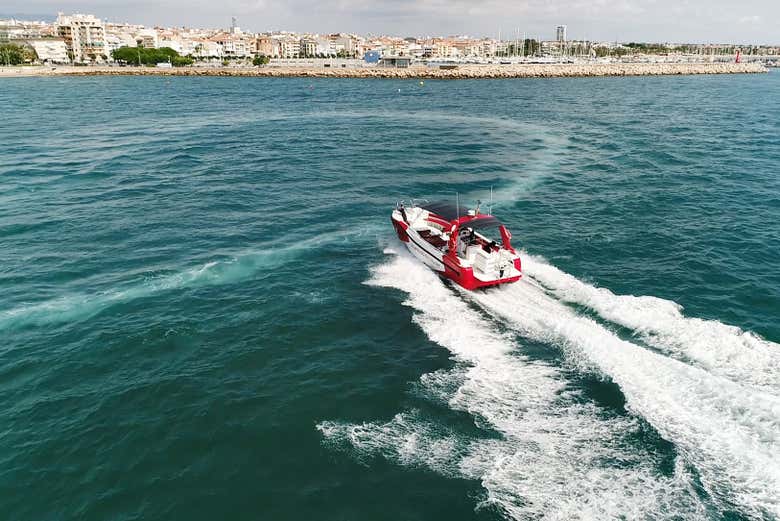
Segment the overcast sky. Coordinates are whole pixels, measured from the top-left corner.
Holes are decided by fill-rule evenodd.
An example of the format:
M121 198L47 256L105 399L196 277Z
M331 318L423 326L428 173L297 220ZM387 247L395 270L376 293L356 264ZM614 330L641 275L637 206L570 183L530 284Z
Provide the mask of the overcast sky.
M497 37L499 30L505 39L514 38L518 30L530 37L553 38L556 24L567 24L570 38L628 41L724 42L780 44L780 0L478 0L290 0L285 2L274 0L124 0L82 0L64 1L34 0L2 0L0 14L55 14L59 12L87 12L112 21L125 21L150 25L182 25L208 27L228 27L232 16L237 16L239 26L252 31L285 30L319 32L349 32L414 36L460 34Z

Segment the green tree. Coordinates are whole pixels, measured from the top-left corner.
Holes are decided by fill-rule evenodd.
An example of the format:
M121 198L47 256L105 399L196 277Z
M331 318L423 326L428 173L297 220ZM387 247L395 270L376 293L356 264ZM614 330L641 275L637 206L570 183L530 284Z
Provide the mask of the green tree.
M180 66L191 65L193 62L192 58L180 56L178 52L173 49L168 47L164 47L156 49L152 48L134 47L122 47L111 52L115 61L132 64L141 64L151 66L161 63L169 62L175 66Z
M190 57L186 56L176 56L171 58L171 62L174 67L188 66L193 64L194 60Z
M270 58L268 56L264 55L261 54L254 57L253 62L252 60L253 65L258 66L266 65L270 62Z
M0 65L18 65L26 63L30 63L38 59L37 54L33 48L25 45L9 44L0 44Z

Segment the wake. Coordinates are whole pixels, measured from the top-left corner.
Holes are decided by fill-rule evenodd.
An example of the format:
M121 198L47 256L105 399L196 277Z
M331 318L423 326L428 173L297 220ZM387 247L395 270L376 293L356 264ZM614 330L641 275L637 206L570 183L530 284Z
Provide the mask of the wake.
M645 419L666 439L674 443L682 458L697 469L704 489L726 510L735 503L748 516L758 518L780 515L780 399L777 395L730 379L732 373L747 374L751 368L725 369L712 362L712 371L652 351L622 339L595 321L579 314L551 296L531 277L514 285L468 296L523 335L561 348L573 365L595 369L618 385L625 397L629 411ZM555 268L540 265L538 260L530 263L529 275L545 274L547 283L570 280L569 276L554 278ZM676 337L680 350L689 347L681 337ZM771 372L771 366L761 366L763 371ZM699 346L690 350L695 353L701 350Z
M775 370L771 345L751 336L746 347L769 353L766 357L705 356L702 345L690 345L681 327L698 327L696 320L673 314L671 323L649 317L645 331L664 331L675 342L661 352L621 339L603 325L569 307L565 301L580 303L595 290L538 259L523 260L529 277L511 285L482 292L451 290L434 274L403 253L374 269L370 285L401 289L409 295L405 303L416 311L414 319L431 340L450 350L457 362L456 369L423 375L420 384L427 396L473 416L477 425L499 433L500 439L475 439L458 434L415 411L403 411L389 421L352 424L329 421L317 425L328 444L362 459L383 456L403 464L429 468L445 475L462 476L480 480L487 493L486 501L514 518L705 518L737 511L750 518L780 517L780 401L768 376ZM521 336L560 349L569 368L589 374L596 372L618 385L626 400L627 416L611 414L571 390L561 369L520 356L515 336L499 332L470 302ZM641 420L649 423L663 438L673 443L677 454L672 475L660 471L659 454L628 439L637 434ZM733 350L745 334L725 326L714 330L725 334L715 346ZM618 305L606 315L622 325L639 324L639 316L621 313ZM761 374L744 383L739 377L755 370ZM735 367L723 367L726 359Z
M409 294L405 304L415 309L415 321L431 339L449 350L457 362L455 369L423 375L418 386L429 399L445 402L451 409L468 412L479 426L500 434L500 438L476 439L458 434L413 410L401 412L388 421L352 424L326 420L318 425L327 445L348 452L361 461L382 455L401 464L428 468L447 476L462 476L479 480L487 492L484 505L493 505L510 517L520 519L543 517L554 519L638 517L653 517L660 512L671 517L706 518L706 507L693 491L692 479L679 457L670 475L659 471L661 455L637 446L631 439L642 427L635 417L616 415L585 400L569 383L558 368L532 361L519 353L515 335L502 333L464 299L440 282L437 276L403 252L375 269L368 285L397 288Z
M710 372L743 384L751 384L765 391L780 395L780 345L760 338L754 334L716 321L685 317L680 306L674 302L649 296L616 295L607 289L594 287L562 272L539 257L523 256L523 266L525 273L541 284L560 300L581 305L594 311L604 319L632 330L646 343L676 358L694 363Z
M252 279L279 267L315 248L345 241L360 236L370 236L379 229L370 227L357 230L335 231L321 234L306 240L284 245L270 244L240 252L167 274L129 282L125 285L97 292L71 294L37 303L26 304L0 311L0 331L29 327L75 322L88 319L113 306L155 296L162 293L179 290L232 284Z

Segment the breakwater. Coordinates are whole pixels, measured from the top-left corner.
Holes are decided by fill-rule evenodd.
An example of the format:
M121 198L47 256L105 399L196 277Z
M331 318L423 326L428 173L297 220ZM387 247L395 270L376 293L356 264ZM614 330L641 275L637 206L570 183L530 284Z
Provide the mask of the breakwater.
M450 69L443 69L428 67L394 68L373 67L351 68L302 67L257 67L253 68L225 67L214 68L200 67L173 68L131 67L23 67L0 68L0 76L80 76L105 75L213 76L282 77L379 78L406 79L460 79L558 77L627 76L722 74L767 73L766 67L758 63L615 63L609 64L528 64L506 65L465 65Z

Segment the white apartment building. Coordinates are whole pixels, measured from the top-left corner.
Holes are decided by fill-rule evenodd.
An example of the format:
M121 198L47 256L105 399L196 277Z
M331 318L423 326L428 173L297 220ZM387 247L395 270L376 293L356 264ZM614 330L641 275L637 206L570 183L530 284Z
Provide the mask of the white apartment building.
M142 47L150 49L155 49L159 47L159 39L157 31L153 29L143 29L137 33L136 37L136 41Z
M122 24L106 24L106 43L109 56L111 52L122 47L136 47L138 44L137 36L144 28L138 25Z
M336 55L335 44L328 36L322 36L318 35L316 38L316 54L319 54L328 56L332 56Z
M67 48L64 40L44 39L46 40L31 40L28 42L35 50L41 62L50 63L67 63L71 60L69 60Z
M44 22L26 22L10 19L8 20L0 20L0 41L19 40L28 40L40 38L48 35L45 34L47 27Z
M193 49L192 56L199 58L222 58L224 54L223 46L217 42L206 39L201 39L197 40L193 40Z
M192 53L192 48L188 49L186 53L182 40L175 38L164 38L158 40L158 44L159 48L170 48L172 49L181 55L187 55Z
M222 57L227 58L245 58L251 56L253 52L254 43L252 39L239 35L228 33L220 33L208 39L218 44L222 47Z
M109 58L109 52L107 48L105 26L101 20L92 15L77 14L66 16L60 13L56 22L58 35L63 39L68 51L72 56L74 62L95 62L104 61Z
M305 37L300 39L300 52L303 56L308 57L312 57L319 54L318 46L318 42L313 38Z
M281 58L294 58L300 56L300 41L296 38L285 38L279 41L280 55Z

